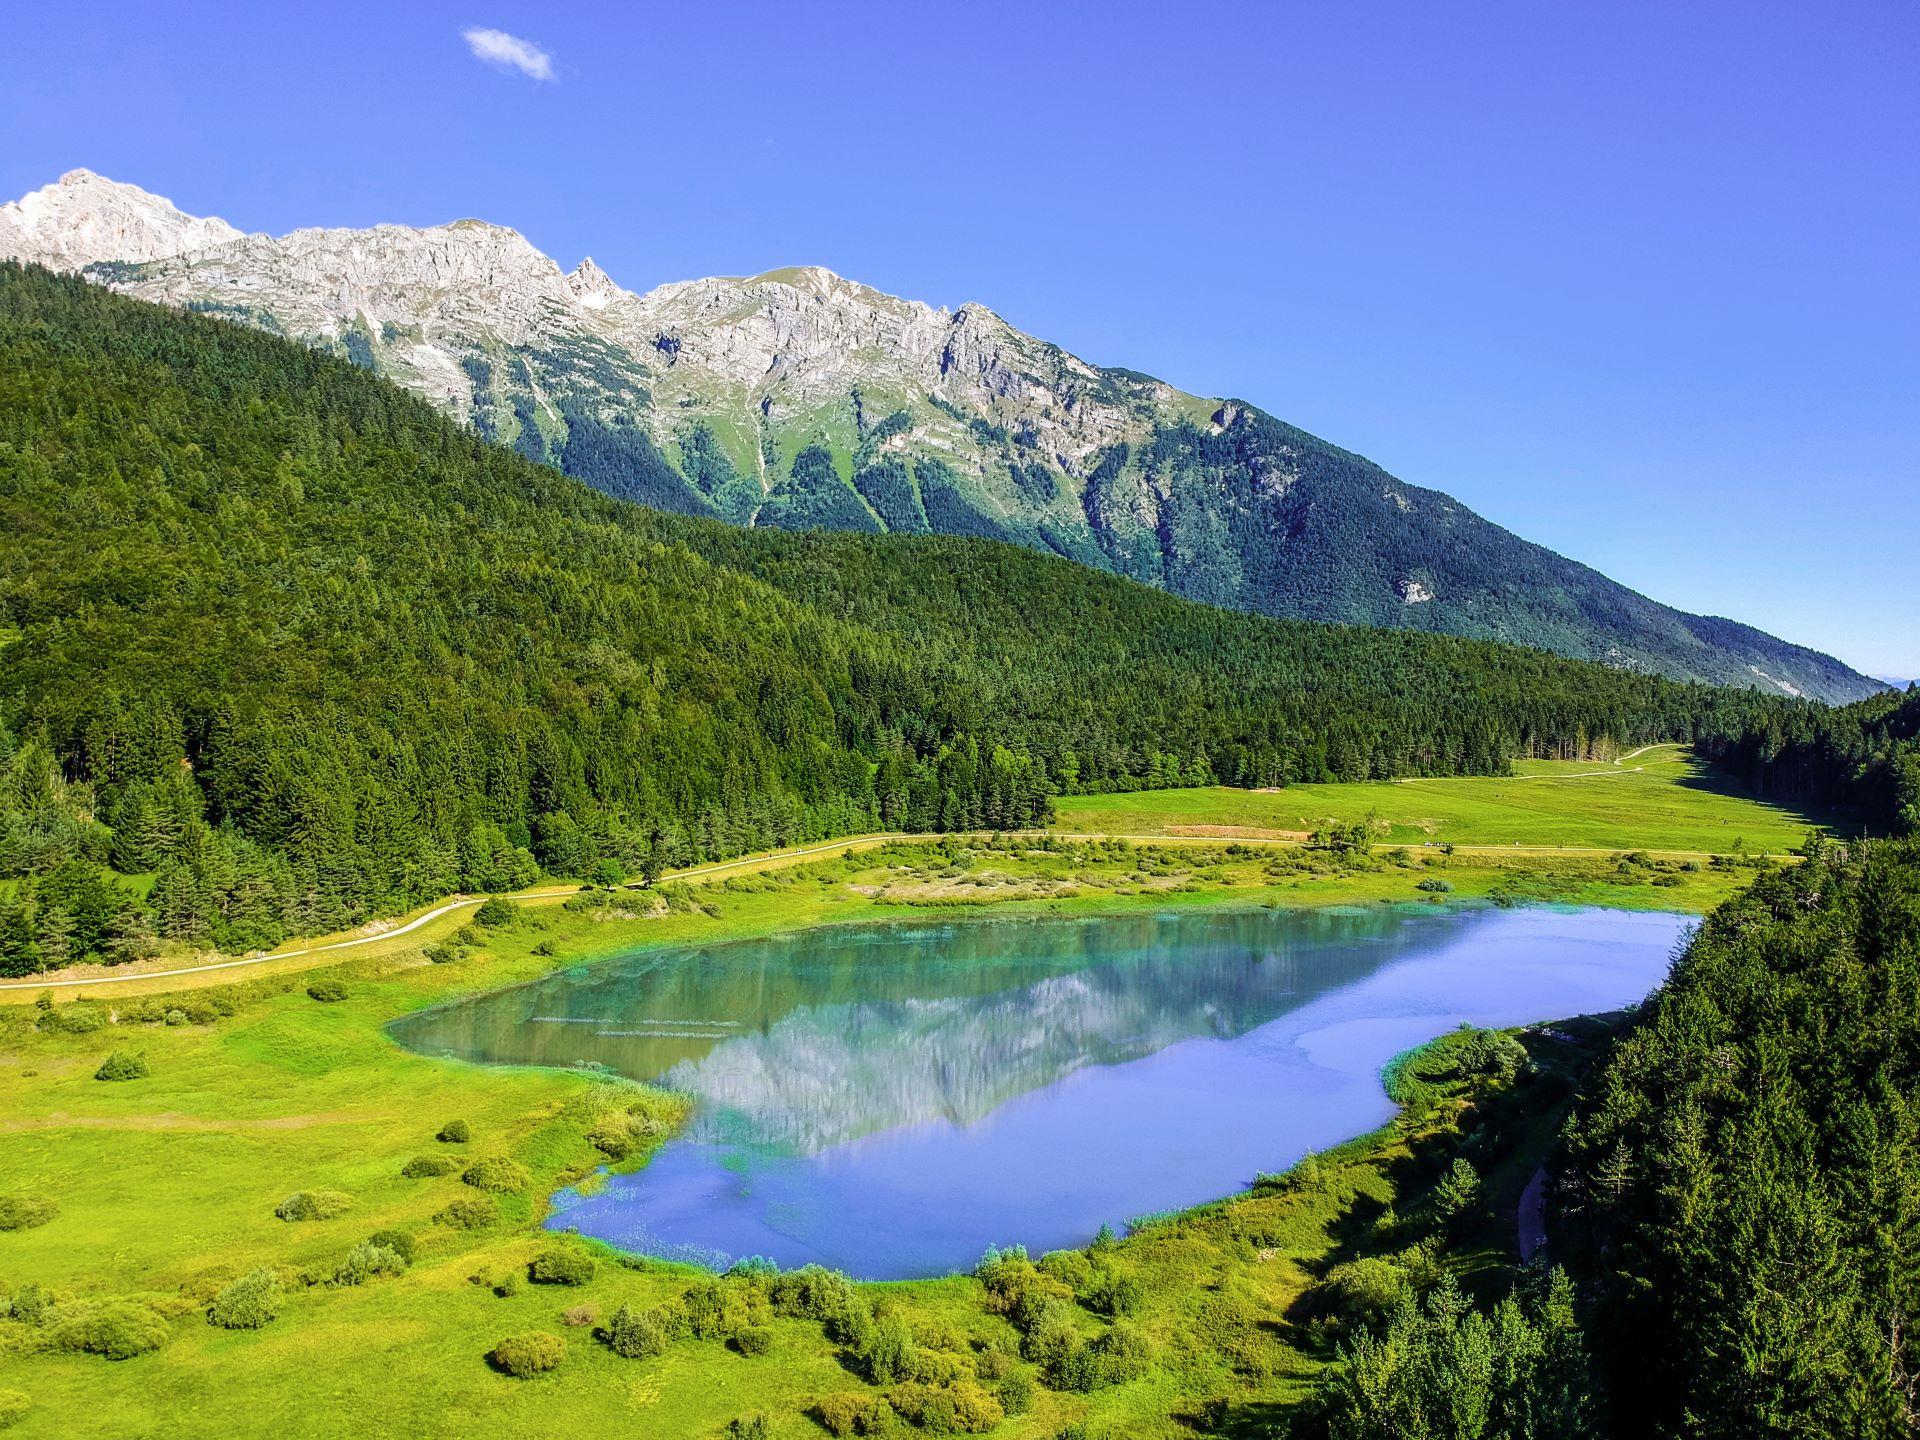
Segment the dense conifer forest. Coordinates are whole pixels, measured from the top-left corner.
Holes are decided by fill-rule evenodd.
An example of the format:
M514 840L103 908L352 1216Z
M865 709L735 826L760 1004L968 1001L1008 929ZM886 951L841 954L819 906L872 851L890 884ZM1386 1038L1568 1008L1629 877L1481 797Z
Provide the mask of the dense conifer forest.
M1218 610L1007 545L962 538L749 531L616 501L484 440L354 366L264 334L131 301L40 270L0 266L0 881L0 968L12 973L141 953L156 933L240 950L339 926L454 890L502 890L550 875L618 876L835 833L1030 826L1061 791L1501 772L1514 754L1588 756L1647 741L1739 734L1782 704L1458 638L1282 622ZM152 876L146 898L114 876Z
M1595 1298L1590 1326L1614 1414L1614 1434L1639 1436L1912 1435L1916 1426L1916 1335L1920 1333L1920 1118L1914 1100L1920 1081L1920 844L1886 841L1815 847L1805 863L1764 877L1712 915L1570 1122L1558 1210L1565 1225L1556 1243Z
M1704 735L1704 748L1731 774L1759 793L1785 800L1852 812L1871 831L1901 835L1920 834L1920 687L1901 693L1890 691L1842 708L1794 707L1756 709L1737 732Z

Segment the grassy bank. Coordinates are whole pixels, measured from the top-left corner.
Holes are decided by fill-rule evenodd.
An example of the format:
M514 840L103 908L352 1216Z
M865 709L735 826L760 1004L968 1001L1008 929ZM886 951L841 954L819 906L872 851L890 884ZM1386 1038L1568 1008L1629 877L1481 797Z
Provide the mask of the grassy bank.
M1703 911L1739 885L1743 873L1587 856L1386 855L1346 860L1300 849L954 842L897 846L649 895L615 892L526 906L494 928L461 915L321 970L183 992L10 1008L0 1039L0 1196L51 1200L58 1213L35 1228L0 1232L0 1283L43 1322L0 1321L0 1384L30 1397L21 1434L430 1433L476 1407L507 1433L556 1434L613 1420L663 1435L710 1435L741 1415L765 1412L773 1436L823 1433L803 1412L827 1393L872 1394L815 1317L773 1313L742 1279L731 1325L767 1331L767 1352L749 1355L689 1333L646 1360L623 1359L562 1313L586 1305L602 1325L621 1304L647 1309L676 1302L692 1272L603 1256L584 1286L527 1284L525 1265L550 1243L533 1228L551 1191L619 1152L636 1164L678 1118L672 1097L580 1073L467 1067L403 1052L381 1030L396 1014L640 944L703 943L809 925L935 914L1056 914L1210 904L1446 904L1527 899ZM1145 1230L1100 1261L1134 1275L1142 1296L1130 1318L1152 1356L1140 1375L1087 1393L1041 1385L1030 1414L1005 1421L1007 1436L1050 1436L1085 1414L1102 1434L1178 1433L1169 1416L1285 1403L1325 1355L1328 1332L1277 1324L1353 1236L1355 1203L1399 1210L1433 1176L1419 1154L1453 1123L1443 1105L1323 1164L1313 1184L1266 1191ZM859 1288L862 1307L894 1308L922 1332L919 1348L1027 1375L1026 1338L973 1278ZM280 1316L258 1332L210 1326L205 1306L226 1283L265 1266L285 1290ZM505 1334L538 1328L563 1336L568 1355L556 1371L523 1381L495 1373L482 1357ZM117 1363L62 1347L130 1306L159 1348ZM392 1230L418 1250L402 1273L340 1283L357 1244ZM1111 1318L1074 1301L1083 1262L1058 1260L1045 1280L1084 1339L1105 1335ZM297 1190L348 1196L333 1218L285 1221L274 1211ZM464 1182L459 1171L490 1158L513 1162L498 1193ZM147 1074L121 1083L93 1078L110 1053L140 1056ZM418 1159L453 1162L453 1172L408 1179L402 1172ZM464 1200L492 1210L458 1225L443 1219ZM470 1128L464 1144L434 1138L453 1119Z

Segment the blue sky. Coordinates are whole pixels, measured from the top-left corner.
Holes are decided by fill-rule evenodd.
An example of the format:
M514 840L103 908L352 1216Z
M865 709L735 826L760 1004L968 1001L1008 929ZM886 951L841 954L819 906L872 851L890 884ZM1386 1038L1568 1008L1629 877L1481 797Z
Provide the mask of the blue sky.
M254 230L479 216L515 226L567 266L589 252L624 286L810 262L937 305L975 300L1090 359L1150 371L1193 391L1242 396L1667 602L1752 622L1881 674L1920 676L1920 293L1912 249L1920 224L1920 8L1909 2L1540 3L960 4L389 4L17 7L0 60L0 196L11 198L82 165ZM478 26L531 42L546 61L494 41L486 64L461 35Z

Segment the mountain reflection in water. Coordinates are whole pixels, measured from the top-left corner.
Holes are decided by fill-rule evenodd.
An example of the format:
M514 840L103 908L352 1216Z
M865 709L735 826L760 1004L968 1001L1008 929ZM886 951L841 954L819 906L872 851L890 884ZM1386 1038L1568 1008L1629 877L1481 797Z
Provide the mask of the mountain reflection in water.
M1663 914L1379 908L1360 910L1209 910L1084 918L825 928L712 947L654 950L599 963L397 1021L393 1033L416 1051L498 1063L594 1064L686 1091L697 1100L692 1124L645 1167L586 1197L563 1191L555 1220L632 1248L713 1262L759 1252L791 1265L815 1259L866 1277L934 1273L968 1264L987 1243L1080 1244L1105 1222L1210 1198L1378 1123L1390 1112L1376 1074L1390 1055L1460 1022L1509 1024L1630 1003L1657 983L1683 921Z

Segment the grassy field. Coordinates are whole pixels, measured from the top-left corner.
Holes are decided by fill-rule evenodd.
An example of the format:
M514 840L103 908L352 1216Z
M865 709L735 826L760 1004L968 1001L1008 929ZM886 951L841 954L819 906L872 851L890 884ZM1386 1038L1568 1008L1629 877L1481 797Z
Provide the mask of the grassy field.
M367 948L287 961L284 973L221 972L155 998L158 980L0 1010L0 1199L48 1199L58 1208L47 1224L1 1232L0 1416L21 1409L20 1435L431 1434L480 1422L501 1434L558 1435L610 1424L664 1437L719 1435L733 1419L764 1413L775 1438L825 1433L805 1412L827 1393L876 1394L816 1318L770 1312L761 1281L726 1282L727 1326L767 1332L765 1354L686 1334L651 1359L624 1359L565 1316L676 1303L698 1272L600 1254L593 1279L579 1287L526 1283L526 1262L552 1243L535 1228L551 1191L602 1164L610 1128L634 1143L633 1164L677 1121L675 1098L585 1073L466 1066L412 1055L386 1039L384 1023L410 1010L642 944L703 943L827 922L1224 904L1353 904L1544 900L1703 912L1745 882L1747 871L1593 854L1386 852L1349 861L1297 848L1196 843L1149 847L1065 840L880 845L857 854L784 863L766 873L723 873L664 897L608 892L589 906L549 893L501 928L476 931L466 910ZM1271 1188L1150 1228L1097 1257L1053 1260L1045 1282L1070 1297L1094 1268L1133 1276L1144 1298L1128 1319L1152 1350L1143 1374L1086 1394L1041 1385L1028 1414L1009 1417L995 1434L1037 1440L1085 1418L1094 1436L1187 1435L1200 1414L1257 1417L1297 1396L1332 1342L1305 1300L1333 1262L1383 1237L1354 1233L1355 1210L1417 1217L1435 1170L1420 1154L1450 1142L1453 1110L1442 1105L1327 1159L1311 1182ZM1034 1373L1017 1330L974 1278L858 1287L856 1305L910 1321L935 1371ZM436 1219L458 1200L484 1198L458 1174L406 1179L401 1170L420 1157L509 1158L525 1172L475 1229ZM266 1266L286 1287L280 1316L258 1331L209 1325L206 1303L227 1282ZM1504 1156L1489 1173L1483 1226L1460 1253L1497 1275L1527 1157ZM483 1357L502 1336L533 1328L565 1338L559 1369L524 1381L494 1372ZM341 1284L341 1268L361 1240L399 1230L419 1251L404 1273ZM161 1342L153 1352L114 1362L70 1347L128 1320ZM334 1219L282 1221L274 1208L300 1189L350 1196ZM93 1076L112 1051L140 1054L150 1073L116 1084ZM458 931L474 942L454 963L429 964L422 949ZM1108 1333L1098 1306L1068 1305L1084 1339ZM1770 843L1750 807L1739 826L1754 847ZM472 1127L465 1145L434 1138L454 1118ZM1438 876L1452 888L1442 897L1415 888ZM1547 1110L1529 1102L1537 1143Z
M1212 788L1064 797L1058 801L1058 828L1066 832L1297 839L1326 824L1377 818L1384 843L1600 848L1700 854L1730 853L1738 843L1756 852L1784 853L1799 845L1817 818L1761 801L1727 787L1681 747L1661 745L1614 766L1595 762L1522 761L1513 777L1427 779L1362 784L1302 785L1266 792Z

